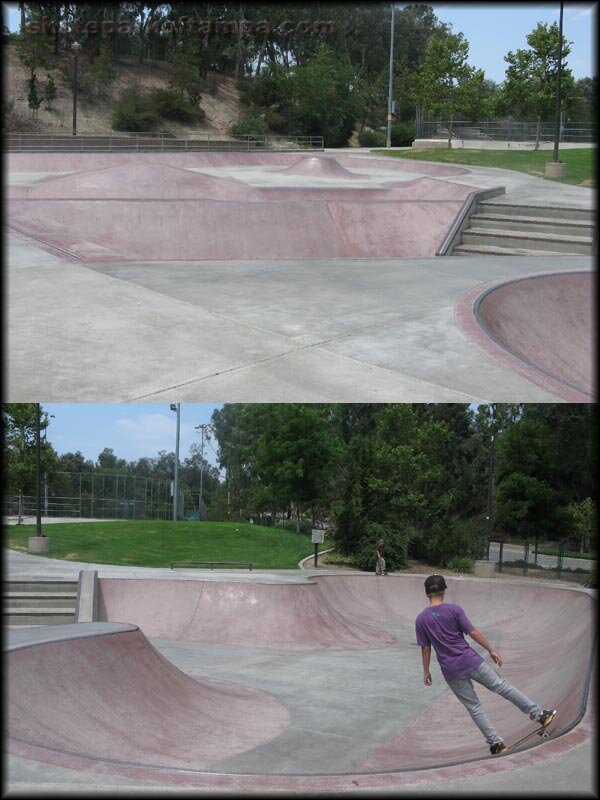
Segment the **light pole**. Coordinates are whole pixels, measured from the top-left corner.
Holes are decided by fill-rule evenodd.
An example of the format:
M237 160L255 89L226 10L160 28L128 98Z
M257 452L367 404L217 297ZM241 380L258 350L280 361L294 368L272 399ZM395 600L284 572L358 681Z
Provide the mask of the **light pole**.
M41 516L41 418L41 408L39 403L36 403L36 425L35 429L36 435L36 536L40 537L44 535L42 531Z
M555 117L555 134L553 160L555 163L559 163L559 141L560 137L561 85L562 59L563 22L563 2L561 0L560 4L559 27L558 59L557 80L556 104Z
M200 485L199 508L199 518L202 519L203 511L203 474L204 452L204 435L206 430L210 427L209 424L202 424L197 426L196 425L196 430L201 430L201 453L200 476Z
M173 521L177 521L178 515L178 497L179 493L178 480L179 454L180 430L180 403L170 404L170 410L176 412L177 416L176 433L176 444L175 461L174 476L173 499Z
M386 147L391 148L391 138L392 116L393 102L392 98L393 88L393 61L394 39L394 32L395 10L394 1L391 4L391 30L390 47L389 70L388 101L387 132L387 142Z
M71 46L74 56L73 81L73 108L72 135L76 137L77 119L77 77L78 57L78 53L81 49L81 44L76 41L74 41Z
M495 415L496 411L495 404L491 403L491 410L492 414L491 419L491 435L488 472L488 484L487 505L486 522L484 538L483 557L484 560L489 560L489 553L492 517L493 495L493 479L495 451Z

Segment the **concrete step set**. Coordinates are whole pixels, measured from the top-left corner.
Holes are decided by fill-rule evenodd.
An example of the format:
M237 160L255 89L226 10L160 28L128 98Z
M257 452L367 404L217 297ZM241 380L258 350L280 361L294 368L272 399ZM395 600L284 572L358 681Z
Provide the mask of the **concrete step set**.
M80 572L79 580L6 580L3 584L3 625L10 626L59 625L80 622L96 621L97 615L97 573L94 571Z
M590 209L582 209L570 207L547 207L500 203L485 201L477 204L477 211L470 216L469 227L463 231L460 244L453 248L452 255L486 254L509 255L592 255L594 242L594 212Z

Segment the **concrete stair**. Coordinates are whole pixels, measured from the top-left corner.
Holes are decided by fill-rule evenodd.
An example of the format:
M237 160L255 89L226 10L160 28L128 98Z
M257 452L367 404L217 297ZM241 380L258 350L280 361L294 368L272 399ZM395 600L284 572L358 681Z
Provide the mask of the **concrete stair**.
M486 254L503 255L592 255L595 217L593 210L568 207L544 207L484 201L478 204L476 212L471 215L468 227L463 231L460 244L453 249L452 255Z
M3 625L18 626L56 625L76 622L78 587L78 581L58 580L8 580L3 583Z

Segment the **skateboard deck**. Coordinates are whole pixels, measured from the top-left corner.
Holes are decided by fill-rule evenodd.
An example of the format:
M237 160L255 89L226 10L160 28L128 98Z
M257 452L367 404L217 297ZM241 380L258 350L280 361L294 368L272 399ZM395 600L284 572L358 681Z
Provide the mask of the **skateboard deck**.
M550 738L552 732L550 729L554 721L554 720L547 725L539 727L530 732L516 742L506 747L508 748L501 754L506 754L515 750L519 746L523 744L535 736L539 736L543 739L547 739Z

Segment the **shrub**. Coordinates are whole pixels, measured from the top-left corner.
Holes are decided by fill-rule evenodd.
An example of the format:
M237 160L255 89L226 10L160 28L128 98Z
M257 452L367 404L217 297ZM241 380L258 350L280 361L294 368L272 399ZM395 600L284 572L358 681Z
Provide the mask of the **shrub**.
M365 147L385 147L387 143L387 135L382 131L377 131L364 127L360 133L358 138L360 146Z
M127 131L137 131L142 132L155 130L159 122L159 116L156 110L148 102L148 96L139 93L137 89L130 89L125 91L117 102L112 117L112 126L114 130Z
M474 562L470 558L464 557L453 557L448 563L448 568L454 572L459 573L474 573Z
M296 519L291 519L283 521L277 524L277 528L283 529L289 531L296 532L297 526ZM312 521L304 519L300 519L299 532L302 533L311 533L312 529Z
M182 98L180 93L166 89L155 89L149 94L144 102L147 103L147 107L154 110L161 117L167 119L183 122L197 122L202 120L205 116L204 111Z
M458 558L476 559L481 555L483 544L483 532L480 525L476 520L454 520L440 519L428 529L422 532L411 531L410 536L410 553L414 558L427 561L431 564L446 567L451 559Z
M231 124L230 129L230 133L235 136L240 136L261 137L267 135L269 131L268 124L260 113L255 109L250 109L247 113L242 116L239 120Z
M376 561L374 553L379 538L384 538L384 550L387 570L392 571L407 568L408 535L404 532L400 532L392 528L389 524L372 522L367 524L365 534L360 540L356 549L352 555L351 563L356 569L375 572Z
M595 568L589 575L583 584L586 588L590 588L597 589L597 571Z
M410 147L415 138L415 126L414 122L399 122L392 126L391 133L391 145L398 147Z

